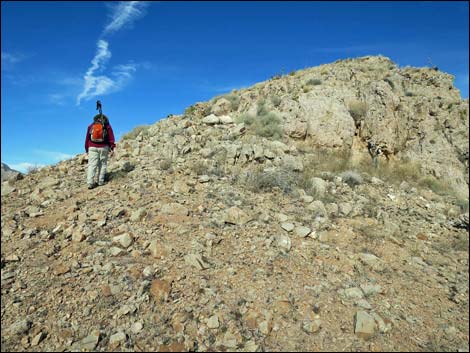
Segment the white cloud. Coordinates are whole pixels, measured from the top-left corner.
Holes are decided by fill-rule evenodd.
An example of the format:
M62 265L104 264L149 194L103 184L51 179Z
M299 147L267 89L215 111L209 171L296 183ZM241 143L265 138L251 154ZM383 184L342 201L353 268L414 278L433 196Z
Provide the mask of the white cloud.
M1 57L2 65L5 64L9 63L13 64L18 62L24 59L24 56L19 54L14 54L3 52L1 52Z
M9 53L1 51L1 66L3 71L11 68L12 66L25 59L26 57L25 55L17 53Z
M96 71L103 71L104 67L106 63L112 55L108 48L108 43L103 40L99 40L97 44L98 48L95 56L92 61L92 65L84 76L84 88L77 98L77 105L79 105L82 99L85 100L89 100L94 97L107 94L121 90L128 82L132 77L132 73L136 72L136 65L131 63L114 67L110 74L111 78L105 75L94 76Z
M26 173L32 168L39 168L44 167L44 165L31 163L27 162L22 162L24 163L12 164L7 165L12 169L16 170L22 173Z
M97 51L91 63L91 66L86 73L84 77L84 84L82 92L77 96L76 105L80 105L81 100L89 100L94 97L107 94L121 90L128 82L137 68L136 64L119 65L114 67L111 73L107 75L103 74L106 64L112 56L111 52L108 47L108 41L101 39L97 43ZM137 1L131 1L129 2L121 2L112 6L112 12L110 16L110 21L105 27L102 35L111 34L130 24L145 14L144 10L148 3ZM98 71L101 75L96 74Z
M54 94L49 94L48 97L49 102L55 105L63 106L66 102L65 101L66 97L64 94L56 93L52 93Z
M141 17L145 14L144 8L148 5L144 2L138 1L131 1L129 2L121 2L113 6L113 10L110 17L111 19L110 23L106 25L104 29L103 34L110 34L115 32L128 25L131 25L133 21Z
M84 77L84 87L82 91L77 98L77 105L79 105L82 99L89 99L97 95L102 94L107 91L107 90L112 84L111 80L105 76L94 76L95 71L99 70L103 70L106 63L111 57L112 55L108 48L108 42L100 39L97 43L97 51L94 57L91 62L91 66L86 73Z
M38 155L42 156L44 158L53 162L57 162L72 158L75 156L61 152L54 151L40 150L34 150L33 152Z

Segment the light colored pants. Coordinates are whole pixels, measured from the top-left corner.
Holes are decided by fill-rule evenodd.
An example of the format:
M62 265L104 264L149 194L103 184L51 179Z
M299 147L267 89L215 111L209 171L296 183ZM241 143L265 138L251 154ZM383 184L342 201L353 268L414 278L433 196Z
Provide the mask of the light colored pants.
M94 183L95 175L98 174L98 184L104 184L106 171L107 167L108 155L109 147L108 146L101 148L93 147L89 147L88 156L88 162L87 185L93 185Z

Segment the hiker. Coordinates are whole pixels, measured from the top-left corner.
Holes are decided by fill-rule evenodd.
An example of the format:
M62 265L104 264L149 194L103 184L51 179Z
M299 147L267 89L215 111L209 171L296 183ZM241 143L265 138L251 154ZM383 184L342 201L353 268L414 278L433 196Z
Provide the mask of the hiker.
M112 156L115 146L115 141L113 131L108 119L102 112L101 106L101 102L97 100L97 110L99 110L99 114L94 117L93 123L88 126L85 143L85 149L88 156L88 164L87 181L88 189L93 189L94 187L104 185L107 166L108 154ZM98 184L95 183L95 175L98 174Z
M425 132L421 131L418 132L419 142L420 151L422 154L423 150L423 142L426 136Z
M381 153L381 149L380 148L376 143L371 140L368 140L367 145L368 151L372 159L373 164L376 169L378 166L378 157Z

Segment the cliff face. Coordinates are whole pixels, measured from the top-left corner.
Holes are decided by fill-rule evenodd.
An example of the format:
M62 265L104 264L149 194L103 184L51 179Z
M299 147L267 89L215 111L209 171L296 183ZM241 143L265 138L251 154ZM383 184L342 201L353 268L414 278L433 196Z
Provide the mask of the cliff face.
M428 69L399 69L386 58L372 57L338 62L290 74L187 108L185 115L173 116L129 133L117 144L116 153L110 160L107 184L89 191L86 187L86 159L83 154L25 176L22 180L2 182L1 247L2 269L2 348L6 351L25 350L56 351L261 351L468 350L469 279L468 274L468 194L455 192L468 188L468 102L461 101L449 75ZM367 141L382 145L383 155L370 155Z

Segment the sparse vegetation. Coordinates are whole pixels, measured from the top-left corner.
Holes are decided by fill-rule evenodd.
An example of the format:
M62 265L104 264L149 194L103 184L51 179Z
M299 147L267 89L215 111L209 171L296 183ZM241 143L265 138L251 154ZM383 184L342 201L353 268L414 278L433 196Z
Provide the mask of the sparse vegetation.
M277 187L283 192L287 194L293 191L293 187L295 186L298 175L294 172L287 168L278 169L270 170L265 170L260 166L248 173L245 182L246 187L250 190L254 192L271 192L273 188Z
M40 169L40 166L38 165L34 165L32 166L28 166L26 169L26 173L29 174L33 174L37 173Z
M415 96L415 94L413 92L409 91L405 91L405 96L410 97Z
M243 114L238 117L237 121L242 122L246 125L252 128L252 130L256 135L269 138L278 140L282 138L283 133L280 124L281 120L276 114L272 112L268 112L265 107L264 101L258 104L257 117L249 114Z
M281 102L281 98L277 96L272 96L271 99L271 101L274 107L278 107L279 106Z
M167 170L171 168L172 164L172 163L171 159L167 158L163 159L160 163L160 169L163 170Z
M189 105L189 107L185 109L184 114L184 115L189 116L193 115L196 109L192 104L190 107Z
M203 161L197 161L191 166L191 170L197 175L202 175L207 173L208 168L207 164Z
M438 180L434 177L429 175L423 177L418 180L418 184L419 186L428 188L434 192L435 193L440 195L444 195L448 194L452 192L450 185L444 182Z
M469 200L467 199L457 199L457 201L455 203L460 209L463 212L468 212L469 210Z
M306 83L306 85L314 85L312 86L320 85L322 84L322 80L320 79L309 79Z
M440 195L453 195L452 188L448 184L438 180L431 176L423 176L419 163L405 160L392 162L379 162L378 166L376 169L369 158L365 158L359 162L353 164L350 159L350 152L346 150L316 149L314 153L310 154L304 166L305 180L314 176L322 177L325 172L331 173L334 175L340 175L349 185L353 186L358 185L364 182L364 175L377 177L385 182L398 185L405 181L418 187L425 187ZM308 188L307 183L304 188ZM465 203L462 201L464 208ZM300 152L303 149L299 148Z
M349 112L353 118L356 124L356 125L366 116L368 108L368 106L366 102L356 101L354 101L349 104Z
M344 180L342 181L346 182L349 186L354 187L363 183L363 179L361 176L361 175L354 171L349 170L340 174L340 177Z
M240 96L239 96L233 92L229 94L224 96L224 98L230 101L231 105L231 109L232 111L236 111L238 109L240 101Z
M257 115L259 116L264 115L268 113L266 106L266 104L265 100L260 100L257 105Z
M149 135L149 131L148 130L150 127L150 125L142 125L135 127L133 130L126 134L122 136L121 140L135 139L138 135L142 133L143 136L147 136Z

